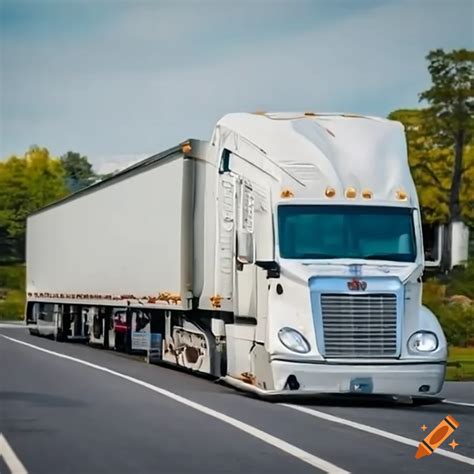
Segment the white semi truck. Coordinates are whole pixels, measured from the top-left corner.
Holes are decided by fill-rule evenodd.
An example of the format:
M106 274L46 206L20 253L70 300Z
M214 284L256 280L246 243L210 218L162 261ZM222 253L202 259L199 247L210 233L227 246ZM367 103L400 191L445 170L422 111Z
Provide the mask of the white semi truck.
M32 214L27 220L27 293L26 322L32 333L51 335L60 340L79 338L119 351L146 351L150 361L166 362L221 377L230 384L265 395L280 394L345 393L384 394L417 397L437 394L443 385L448 347L438 320L421 302L424 261L419 203L408 165L403 125L380 118L342 114L288 113L238 113L224 116L216 125L210 142L188 140Z

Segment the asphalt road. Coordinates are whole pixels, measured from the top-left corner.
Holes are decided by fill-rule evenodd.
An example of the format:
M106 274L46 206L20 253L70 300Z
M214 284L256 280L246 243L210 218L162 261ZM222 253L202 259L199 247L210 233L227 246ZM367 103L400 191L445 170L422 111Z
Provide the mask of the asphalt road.
M474 383L447 383L443 394L449 402L419 407L401 404L320 398L298 403L281 404L262 401L209 380L164 367L148 365L133 358L79 344L54 342L50 340L31 336L23 329L11 329L0 326L0 433L0 474L8 473L13 465L13 471L45 474L146 473L273 473L347 472L362 473L473 473L474 466ZM461 424L452 437L460 444L454 450L446 444L431 456L415 461L416 444L427 435L420 428L425 424L430 431L449 413Z

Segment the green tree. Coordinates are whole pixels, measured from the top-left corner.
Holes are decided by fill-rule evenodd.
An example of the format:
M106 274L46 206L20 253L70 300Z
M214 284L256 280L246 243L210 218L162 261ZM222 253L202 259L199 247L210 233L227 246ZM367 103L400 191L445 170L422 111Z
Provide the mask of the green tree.
M66 183L70 191L73 192L77 191L90 184L96 179L96 176L91 165L86 156L81 156L81 154L73 151L68 151L66 154L62 155L60 159L66 174Z
M464 157L466 147L472 139L474 127L474 52L464 49L447 52L439 49L429 52L427 58L429 62L428 69L431 76L432 84L431 88L420 94L420 101L426 101L429 105L426 115L427 125L432 127L434 140L438 146L446 146L452 149L454 153L453 165L450 184L449 205L449 222L462 219L461 204L462 177L466 170Z
M440 49L430 52L426 58L429 62L428 67L433 86L420 94L420 101L426 101L429 107L419 110L398 110L391 113L388 117L404 123L407 134L410 164L419 195L425 221L450 224L455 221L463 220L469 225L474 225L474 149L471 143L474 129L474 52L463 49L447 52ZM449 227L447 225L444 242L442 267L446 270L450 268L451 245Z
M454 154L448 144L441 146L433 128L429 123L429 117L430 111L426 109L400 109L389 114L390 119L399 121L404 124L408 143L408 153L411 170L417 189L423 214L423 221L429 223L448 223L450 219L449 205L450 201L451 185L454 164ZM469 225L474 225L474 208L472 204L474 200L474 146L466 145L464 152L464 169L461 177L460 200L461 217Z
M51 157L47 148L33 147L22 157L14 156L0 163L0 234L2 241L0 259L23 259L25 242L26 218L31 212L67 195L68 191L64 183L65 172L60 161Z

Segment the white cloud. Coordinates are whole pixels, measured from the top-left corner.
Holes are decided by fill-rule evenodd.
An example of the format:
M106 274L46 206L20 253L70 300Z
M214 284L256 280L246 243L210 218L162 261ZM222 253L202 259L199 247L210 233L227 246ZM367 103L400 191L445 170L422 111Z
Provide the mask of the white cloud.
M95 158L94 163L95 165L94 170L98 175L103 175L115 172L120 171L152 155L154 153L145 153L141 154L132 154L109 156L100 156Z

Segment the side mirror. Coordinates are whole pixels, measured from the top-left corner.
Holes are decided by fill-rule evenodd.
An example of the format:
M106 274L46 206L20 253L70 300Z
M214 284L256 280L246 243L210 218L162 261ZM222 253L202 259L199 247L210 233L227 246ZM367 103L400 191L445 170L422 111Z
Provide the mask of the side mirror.
M250 264L254 262L254 239L252 234L246 231L237 231L237 250L236 257L238 262L242 264Z

